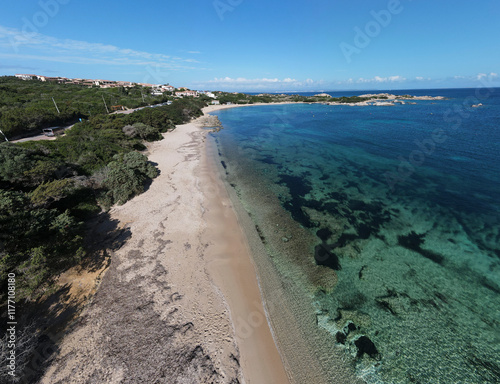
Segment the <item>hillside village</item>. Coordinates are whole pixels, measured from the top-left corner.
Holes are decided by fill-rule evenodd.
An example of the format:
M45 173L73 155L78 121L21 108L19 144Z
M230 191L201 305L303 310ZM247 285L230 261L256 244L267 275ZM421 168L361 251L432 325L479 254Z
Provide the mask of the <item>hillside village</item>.
M140 86L146 88L150 88L150 93L155 96L160 96L169 91L173 96L182 97L198 97L202 94L214 99L218 98L212 91L201 91L191 90L185 87L177 88L169 84L136 83L127 81L115 81L99 79L68 78L64 77L53 77L30 74L16 74L15 77L24 80L37 80L43 82L51 82L61 84L65 84L78 85L90 87L108 88L131 87Z

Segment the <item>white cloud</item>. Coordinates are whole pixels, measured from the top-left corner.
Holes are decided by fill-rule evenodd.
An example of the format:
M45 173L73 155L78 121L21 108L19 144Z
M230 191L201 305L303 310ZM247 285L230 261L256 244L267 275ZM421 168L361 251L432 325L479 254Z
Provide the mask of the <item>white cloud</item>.
M485 78L494 79L498 77L499 75L496 73L492 72L488 74L484 73L481 73L477 74L476 79L477 80L481 80Z
M199 62L193 59L185 59L158 53L153 53L114 46L106 44L67 39L60 39L38 33L26 33L18 29L5 27L0 25L0 47L5 52L0 54L1 58L50 61L57 62L81 64L124 65L147 66L157 66L171 70L186 69L195 69L190 64Z

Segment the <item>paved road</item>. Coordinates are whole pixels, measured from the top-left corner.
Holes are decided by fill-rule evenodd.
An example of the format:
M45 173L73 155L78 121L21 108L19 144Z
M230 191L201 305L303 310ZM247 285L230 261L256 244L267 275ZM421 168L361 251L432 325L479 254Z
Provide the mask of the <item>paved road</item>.
M15 140L10 140L10 142L17 143L31 141L53 140L55 140L58 136L54 136L50 137L43 134L38 135L24 138ZM64 132L72 128L75 124L73 124L62 128Z
M50 137L43 134L38 135L24 138L15 140L10 140L10 142L17 143L29 141L53 140L57 139L55 138L57 137ZM159 104L150 106L142 107L134 109L130 109L118 111L111 113L112 114L129 114L142 109L150 107L157 107L162 106L167 104L165 103L161 103L163 104ZM74 126L74 124L69 126L64 127L64 131L66 131L70 129Z

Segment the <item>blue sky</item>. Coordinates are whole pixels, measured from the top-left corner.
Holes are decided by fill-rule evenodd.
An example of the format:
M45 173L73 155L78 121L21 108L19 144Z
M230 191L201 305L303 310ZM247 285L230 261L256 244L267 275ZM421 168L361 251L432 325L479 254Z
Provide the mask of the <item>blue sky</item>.
M198 89L252 91L297 91L474 87L484 84L500 86L500 0L463 1L459 0L301 0L274 1L266 0L148 0L143 2L124 0L44 0L26 1L3 1L0 17L0 76L22 73L155 83L166 83Z

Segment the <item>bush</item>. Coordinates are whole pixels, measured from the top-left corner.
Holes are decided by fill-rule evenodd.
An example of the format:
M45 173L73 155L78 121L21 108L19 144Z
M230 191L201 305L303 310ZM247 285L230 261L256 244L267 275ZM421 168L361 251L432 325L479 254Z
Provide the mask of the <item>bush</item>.
M106 204L112 203L123 204L132 197L143 192L145 180L157 177L158 172L154 166L147 161L147 157L137 152L131 152L124 155L116 155L113 160L107 167L107 173L104 185L108 191L107 195L110 200Z
M24 172L29 171L33 165L33 161L31 158L31 152L28 150L9 143L2 143L0 146L0 181L11 183L17 183L21 182L25 179Z
M148 141L155 141L160 140L163 138L158 128L155 128L150 126L143 123L134 123L133 126L137 135L142 139Z

